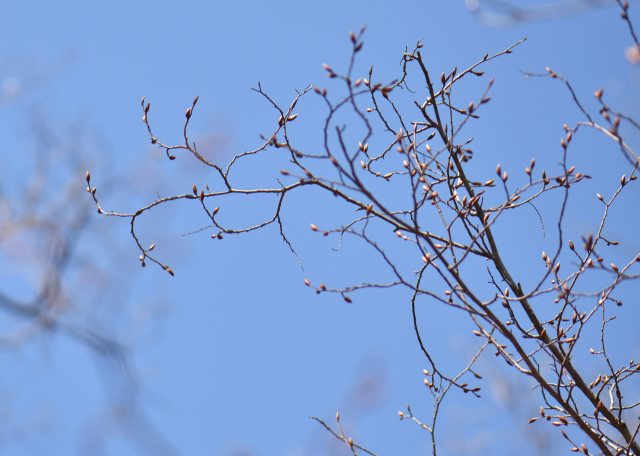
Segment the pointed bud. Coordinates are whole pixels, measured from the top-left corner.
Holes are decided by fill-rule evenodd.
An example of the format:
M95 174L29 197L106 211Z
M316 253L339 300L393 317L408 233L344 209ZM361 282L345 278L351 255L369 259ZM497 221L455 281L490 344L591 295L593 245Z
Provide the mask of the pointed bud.
M190 108L188 108L185 113L186 118L189 119L190 119L190 118L192 114L192 109Z

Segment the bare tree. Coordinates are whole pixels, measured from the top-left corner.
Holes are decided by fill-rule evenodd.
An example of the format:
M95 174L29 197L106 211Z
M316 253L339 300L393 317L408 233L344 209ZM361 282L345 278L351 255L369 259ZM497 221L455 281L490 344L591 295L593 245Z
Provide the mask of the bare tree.
M363 45L363 30L350 34L352 51L347 70L342 73L325 64L327 74L346 95L332 99L327 89L313 86L300 90L288 106L281 106L259 86L253 90L278 112L277 128L255 149L236 154L225 167L205 159L187 133L199 97L187 108L183 144L167 145L152 131L150 104L142 100L143 119L153 144L164 150L171 161L180 152L191 154L212 171L216 183L199 188L195 183L189 193L160 198L130 213L104 211L87 172L88 189L101 214L128 219L143 265L154 262L173 276L175 271L154 254L155 244L140 239L136 230L138 221L154 207L178 200L198 205L211 223L202 228L221 241L226 235L243 235L275 223L285 244L295 253L282 220L283 203L290 194L309 186L335 195L335 204L354 208L357 215L340 227L327 227L315 219L309 227L320 236L336 236L341 243L360 242L376 253L390 280L337 287L305 280L305 284L319 294L338 294L349 304L359 290L401 287L410 291L415 336L429 366L424 371L424 382L433 398L433 416L424 419L413 414L410 407L399 413L400 419L412 421L431 434L433 455L437 453L435 426L445 397L454 389L479 398L481 390L476 362L489 349L515 371L532 380L540 392L540 414L530 420L557 426L575 453L590 454L586 442L605 455L640 454L637 438L640 424L636 418L639 361L624 362L607 347L610 325L622 306L620 290L639 275L635 271L640 254L626 247L626 262L618 265L604 260L606 247L623 248L619 241L605 237L605 228L618 202L637 180L638 155L625 139L626 132L640 130L638 122L609 106L601 88L595 92L601 120L587 110L568 79L548 68L545 74L526 73L526 77L546 76L565 85L569 99L580 110L583 120L565 127L559 148L559 165L553 172L538 171L535 158L517 175L497 165L493 176L478 177L470 139L462 139L462 134L488 107L493 78L473 102L459 101L461 82L481 75L492 60L511 54L524 39L493 55L486 54L463 70L447 70L438 77L421 54L422 42L402 54L399 79L386 83L374 82L373 66L364 78L354 74L354 62ZM570 206L570 195L581 193L589 177L568 161L575 136L591 129L611 140L612 150L624 157L616 190L611 195L598 195L599 223L581 233L581 242L573 242L565 232L565 218ZM464 369L451 373L440 369L435 350L423 343L417 308L423 303L438 304L458 311L459 321L469 321L480 342ZM555 248L534 259L503 253L514 245L499 229L509 213L533 209L540 215L541 231L557 236ZM293 137L296 106L314 91L328 108L319 154L297 147ZM236 165L274 148L290 162L275 188L239 188ZM231 195L275 197L270 217L252 226L232 226L222 214L233 209L217 202ZM315 418L354 452L374 454L347 437L336 414L337 428ZM553 225L535 207L553 194L556 216ZM537 265L535 277L517 277L514 261ZM640 49L628 12L628 4L617 1L636 48ZM479 274L485 274L489 287L471 285ZM351 116L349 131L342 122L345 113ZM402 189L402 197L387 190L391 188ZM598 375L590 379L592 366L597 366ZM514 247L530 241L519 237ZM382 131L375 138L374 127Z
M57 358L54 342L60 338L69 339L92 355L108 400L84 422L79 415L65 416L66 421L81 421L77 437L77 447L80 454L105 455L105 444L115 435L121 435L142 454L176 454L176 450L154 427L145 412L139 397L140 382L131 355L139 334L133 327L149 329L153 324L160 302L150 306L148 316L125 329L115 322L131 322L135 317L133 309L141 309L150 304L132 299L131 292L134 283L122 267L112 267L121 242L113 238L109 229L91 218L90 203L77 189L82 183L88 153L98 167L104 152L104 145L91 129L59 115L42 103L34 110L22 96L46 83L55 71L63 69L69 61L66 53L44 68L26 72L8 65L3 70L26 73L24 80L3 74L5 92L0 97L0 107L24 112L23 123L28 134L4 138L8 145L14 143L18 153L9 147L3 149L2 185L0 189L0 261L4 274L0 289L0 311L4 318L0 335L0 348L10 354L12 363L3 369L3 416L1 449L11 451L12 446L49 449L54 438L45 431L57 429L57 397L28 409L14 405L24 396L35 398L41 393L25 386L12 378L34 377L33 372L15 361L25 356L33 345L40 345L39 364L46 365ZM47 371L41 376L46 386L53 383L54 372ZM83 382L87 379L76 376L69 381ZM112 188L111 179L106 178L105 186ZM118 289L118 297L109 291ZM33 432L36 427L44 432Z

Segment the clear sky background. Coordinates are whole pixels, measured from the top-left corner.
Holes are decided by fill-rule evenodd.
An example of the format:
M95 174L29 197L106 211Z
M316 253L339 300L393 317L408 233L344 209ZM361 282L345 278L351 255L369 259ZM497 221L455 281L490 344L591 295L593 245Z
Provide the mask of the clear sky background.
M63 280L69 327L86 327L125 346L126 363L116 362L60 328L33 336L0 355L0 455L306 455L349 454L310 415L331 421L339 409L347 434L377 454L428 454L431 440L415 423L397 420L407 401L427 421L432 402L423 383L425 363L414 336L407 291L361 292L348 305L338 296L317 296L303 284L303 279L339 286L386 279L373 255L354 243L335 253L336 239L317 241L308 228L309 223L339 226L343 221L324 196L308 190L286 203L283 217L305 269L281 240L277 227L213 242L208 232L182 237L208 223L192 205L180 204L151 213L140 226L143 245L157 244L156 252L176 273L174 279L153 264L142 270L127 220L102 218L88 200L89 230L71 240L74 254ZM131 213L161 195L189 193L194 181L201 188L215 179L192 158L180 153L172 163L150 144L139 103L143 95L151 104L149 116L155 135L166 143L180 143L185 110L199 94L190 135L214 161L224 164L236 153L257 148L278 122L276 111L250 89L259 83L275 101L286 107L309 83L333 90L322 63L344 71L350 55L349 31L367 27L355 74L364 77L373 63L376 81L387 82L401 75L398 64L404 50L424 38L423 51L435 75L466 67L527 37L514 52L486 65L482 84L471 81L465 96L476 100L490 77L496 77L490 105L468 133L475 138L474 180L490 180L497 163L519 174L535 155L539 169L558 167L563 124L582 120L563 85L548 78L525 78L519 70L542 73L547 66L568 78L589 109L598 111L592 93L602 86L611 106L640 118L640 69L624 57L632 39L615 6L576 15L500 28L480 24L461 0L280 2L59 1L4 2L0 32L0 173L3 194L18 200L41 164L54 176L46 184L54 194L63 180L83 167L90 170L104 209ZM543 425L524 427L540 405L530 383L506 372L488 383L482 400L453 395L439 425L444 454L537 454L561 438ZM595 192L611 194L626 168L617 148L591 133L577 138L572 161L600 179L587 182L589 200L575 199L565 224L573 239L594 230L601 208L592 211ZM524 219L507 219L499 228L514 269L523 279L543 273L540 251L553 249L558 243L550 221L543 241L537 214L522 212ZM436 308L422 314L427 343L439 349L440 361L455 370L474 349L467 328ZM20 300L33 298L42 274L25 256L4 254L0 260L1 292ZM612 222L626 250L611 251L611 262L627 261L640 250L633 228L637 226L638 189L629 190ZM299 101L299 125L293 124L292 134L310 153L319 148L325 107L312 92ZM637 303L630 300L612 343L625 349L623 356L638 356ZM247 161L238 182L274 185L286 161ZM220 205L230 223L251 223L265 207L236 200ZM12 334L28 321L0 312L2 334ZM487 372L504 370L491 355L479 365ZM76 191L89 200L80 174ZM543 2L519 1L520 6L538 6ZM640 28L635 2L630 13ZM47 211L43 205L16 209ZM549 221L555 213L552 199L548 207Z

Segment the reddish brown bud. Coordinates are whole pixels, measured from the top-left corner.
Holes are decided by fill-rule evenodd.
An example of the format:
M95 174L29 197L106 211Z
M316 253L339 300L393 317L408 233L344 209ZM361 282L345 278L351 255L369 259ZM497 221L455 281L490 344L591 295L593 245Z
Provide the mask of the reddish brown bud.
M294 114L294 115L289 116L287 120L288 121L290 122L294 120L298 117L298 114Z
M89 171L87 171L86 174L86 179L88 183L90 180L90 176L91 178Z
M501 174L501 167L499 163L496 168L496 173L499 177Z
M594 93L594 94L596 98L600 99L603 93L603 89L601 88Z
M192 114L192 109L190 108L188 108L185 113L186 118L189 119L190 119L190 118Z
M352 300L347 296L343 296L344 300L348 303L352 303Z
M213 212L213 215L216 215L218 212L220 208L219 206L215 208Z

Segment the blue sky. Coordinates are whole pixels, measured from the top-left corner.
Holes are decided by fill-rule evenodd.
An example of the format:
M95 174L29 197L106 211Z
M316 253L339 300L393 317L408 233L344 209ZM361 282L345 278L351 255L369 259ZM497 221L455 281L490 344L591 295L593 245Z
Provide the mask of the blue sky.
M70 303L68 321L88 326L126 345L135 388L115 365L63 331L49 331L3 353L0 380L0 454L105 454L324 455L346 451L310 415L331 421L338 409L349 435L378 454L429 454L429 437L413 423L397 420L407 401L426 418L432 405L421 374L426 365L414 336L407 291L361 292L350 305L337 296L317 296L303 285L304 278L337 286L385 279L373 255L354 242L334 253L336 239L317 239L308 228L309 223L340 224L344 214L322 195L308 190L287 203L283 217L305 268L304 272L274 228L213 242L207 232L186 237L180 235L207 225L200 212L187 205L158 210L142 222L140 234L176 272L174 279L157 267L140 268L127 220L101 218L88 204L90 230L74 241L74 260L63 282ZM527 37L514 53L486 64L484 80L470 82L461 96L477 99L490 76L496 79L484 117L469 128L477 149L472 169L481 181L492 178L497 162L515 174L535 156L540 169L558 166L563 125L582 120L563 85L548 78L525 78L519 70L542 73L547 66L568 78L589 109L598 111L592 93L602 86L612 106L639 118L640 69L629 64L623 52L632 42L615 6L579 15L499 29L479 24L462 1L328 2L84 2L59 0L3 4L4 25L0 31L0 80L4 97L0 110L3 191L17 199L37 167L38 127L52 132L51 144L68 143L91 174L104 208L130 213L161 195L188 193L192 185L215 180L192 158L181 154L172 162L151 146L139 103L143 95L151 104L149 116L155 134L166 143L180 143L185 110L196 95L200 96L191 127L191 136L221 164L238 152L260 147L259 134L271 134L279 116L252 88L259 83L274 100L286 106L309 84L338 91L325 74L323 62L343 72L350 56L349 31L368 25L355 72L364 77L373 63L375 80L388 81L400 75L399 62L405 48L424 38L423 52L435 74L466 67ZM442 417L440 438L446 454L519 454L522 441L557 442L558 435L522 427L539 406L528 382L506 373L486 385L486 398L455 397ZM526 278L541 272L527 260L555 247L552 221L542 241L538 216L523 211L522 219L507 219L498 228L516 273ZM625 163L612 145L592 133L576 138L574 162L599 178L589 181L587 194L613 192ZM441 361L455 369L471 351L467 327L439 308L423 314L428 342L440 348ZM300 118L291 135L311 151L319 145L324 106L313 92L299 101ZM2 291L18 298L33 297L38 272L6 255L2 256ZM627 250L612 252L611 262L628 260L640 247L632 237L638 216L622 208L612 218L612 233L627 241ZM565 222L574 239L593 229L599 213L586 199L577 198ZM284 162L269 158L247 163L237 181L273 185ZM266 208L236 200L222 205L221 214L235 223L249 223ZM637 354L639 338L623 334L638 312L629 305L614 344ZM135 402L138 413L122 428L114 424L112 409L125 395ZM55 150L48 159L52 189L71 172L61 164L70 156ZM0 313L3 331L18 329L25 321ZM637 206L638 190L630 190L619 207ZM488 371L503 370L490 355L481 366Z

